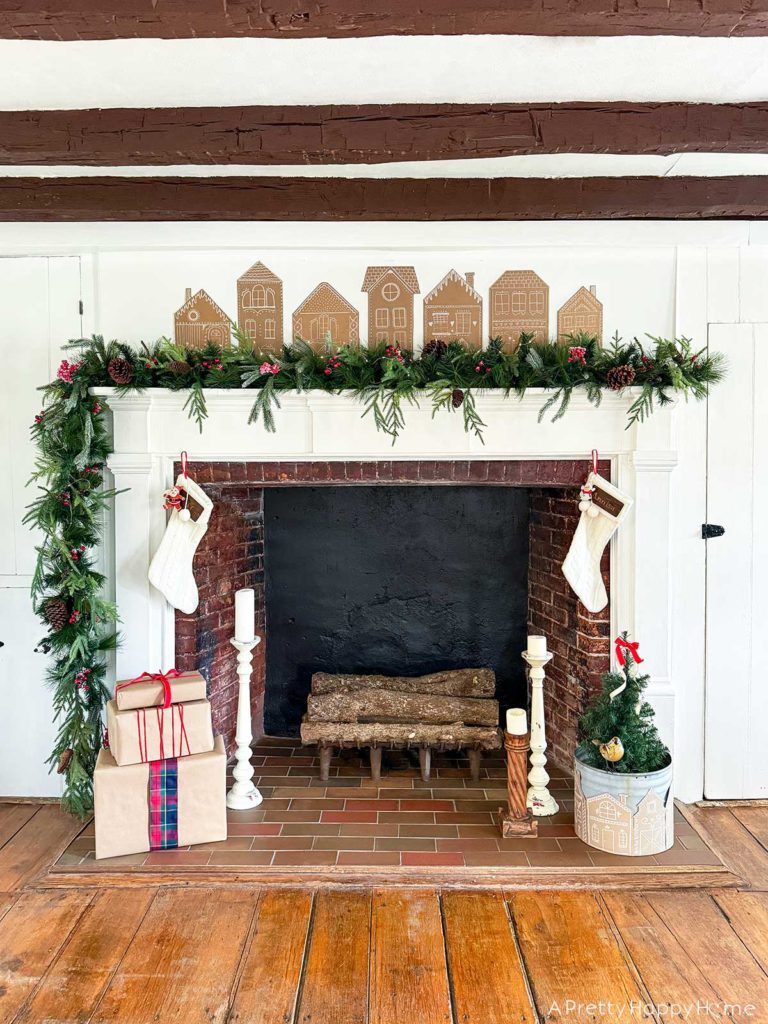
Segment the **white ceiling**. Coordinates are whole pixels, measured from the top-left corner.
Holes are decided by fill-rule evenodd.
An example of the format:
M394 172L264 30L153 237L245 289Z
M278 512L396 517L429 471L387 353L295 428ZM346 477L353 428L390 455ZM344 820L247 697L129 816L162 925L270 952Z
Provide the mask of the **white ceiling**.
M768 154L686 153L666 156L595 154L548 154L525 156L370 164L332 165L168 165L164 166L18 165L0 165L0 178L17 176L46 178L55 177L220 177L357 178L376 179L399 178L478 178L487 179L512 177L561 178L641 176L677 177L688 176L768 175Z
M0 41L0 109L56 109L209 105L434 102L515 102L601 100L718 102L768 99L768 38L613 37L450 36L351 39L290 39L125 40L86 42Z

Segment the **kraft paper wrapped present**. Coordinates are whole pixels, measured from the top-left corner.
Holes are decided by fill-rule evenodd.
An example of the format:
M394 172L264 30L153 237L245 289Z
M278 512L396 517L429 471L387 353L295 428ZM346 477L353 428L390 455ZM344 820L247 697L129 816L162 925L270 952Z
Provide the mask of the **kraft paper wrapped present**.
M119 767L108 748L100 751L94 775L95 854L97 859L225 840L227 835L226 808L226 754L222 737L217 735L213 751L180 758Z
M202 675L196 671L179 673L173 668L167 672L145 673L133 679L119 681L115 688L115 696L118 710L123 711L144 707L146 708L206 699L206 683Z
M162 707L144 707L123 711L119 711L115 699L107 702L107 724L110 750L117 764L122 766L174 757L182 757L210 751L214 748L210 702L206 700L199 700Z

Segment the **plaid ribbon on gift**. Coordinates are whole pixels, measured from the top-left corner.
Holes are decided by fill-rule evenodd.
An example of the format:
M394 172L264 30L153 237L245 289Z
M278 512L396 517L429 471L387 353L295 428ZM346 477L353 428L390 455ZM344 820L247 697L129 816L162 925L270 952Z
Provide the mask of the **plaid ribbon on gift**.
M176 757L168 759L149 762L149 837L151 850L178 848L178 765Z

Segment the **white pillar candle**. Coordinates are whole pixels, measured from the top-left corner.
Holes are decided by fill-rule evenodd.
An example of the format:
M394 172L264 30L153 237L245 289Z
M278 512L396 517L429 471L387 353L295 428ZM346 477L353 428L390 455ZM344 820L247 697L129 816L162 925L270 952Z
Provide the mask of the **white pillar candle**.
M235 639L242 643L248 643L254 640L255 634L255 591L249 587L235 592Z
M525 710L520 708L512 708L507 710L506 715L506 730L508 734L521 736L526 735L528 730L527 723L527 715Z
M528 635L528 641L527 652L530 656L537 657L541 657L546 656L547 650L546 637L538 635Z

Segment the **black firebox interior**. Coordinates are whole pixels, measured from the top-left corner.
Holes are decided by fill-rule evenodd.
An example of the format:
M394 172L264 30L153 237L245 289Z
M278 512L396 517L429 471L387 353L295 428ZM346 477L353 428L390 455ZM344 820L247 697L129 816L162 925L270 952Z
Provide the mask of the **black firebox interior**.
M449 668L491 666L497 674L497 695L503 707L524 702L525 684L520 653L525 647L528 586L528 493L524 488L444 486L346 486L267 488L264 493L266 617L266 670L265 729L270 735L297 735L314 671L417 675Z

